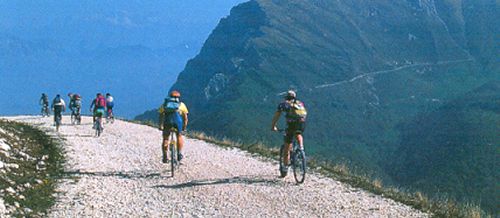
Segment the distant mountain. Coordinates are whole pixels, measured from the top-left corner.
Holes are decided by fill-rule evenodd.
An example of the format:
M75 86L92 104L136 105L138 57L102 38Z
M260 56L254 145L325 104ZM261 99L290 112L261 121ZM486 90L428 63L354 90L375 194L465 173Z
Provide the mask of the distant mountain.
M392 160L397 157L406 145L399 126L422 114L430 113L495 79L500 79L500 42L496 39L500 31L498 4L493 0L436 1L432 0L379 1L318 1L306 0L274 1L255 0L233 7L230 16L222 20L206 41L200 53L188 63L173 87L181 91L184 100L190 109L191 128L247 142L264 141L268 144L279 146L282 137L270 131L270 122L277 105L282 98L281 94L288 89L296 89L310 111L305 136L308 155L337 162L348 162L365 172L372 173L390 183L400 182ZM137 119L157 119L155 110L139 115Z
M38 113L37 101L42 92L47 92L52 96L57 93L80 92L88 103L97 92L111 92L117 96L117 115L130 117L151 107L161 100L189 59L198 52L202 44L219 19L227 14L231 7L245 0L187 1L93 1L26 1L22 0L0 3L0 86L1 92L0 101L13 103L0 105L0 114L15 114ZM10 99L23 99L14 102Z

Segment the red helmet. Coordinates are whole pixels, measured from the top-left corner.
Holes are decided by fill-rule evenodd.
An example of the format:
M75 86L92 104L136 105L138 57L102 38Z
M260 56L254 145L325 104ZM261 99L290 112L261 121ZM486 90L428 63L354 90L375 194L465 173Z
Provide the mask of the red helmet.
M170 97L180 98L181 95L179 91L174 90L170 92Z

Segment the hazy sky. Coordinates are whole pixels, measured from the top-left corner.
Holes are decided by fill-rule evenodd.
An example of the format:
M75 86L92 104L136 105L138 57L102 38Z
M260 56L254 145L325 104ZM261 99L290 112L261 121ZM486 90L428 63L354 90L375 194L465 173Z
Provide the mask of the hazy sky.
M107 1L17 0L0 0L0 102L12 102L8 104L0 104L0 115L11 114L32 114L39 113L38 99L41 93L45 92L52 96L58 93L65 95L70 92L78 92L83 95L87 104L97 92L112 92L116 97L119 115L130 118L159 105L162 101L168 89L184 66L187 60L195 56L208 36L222 18L228 15L231 8L245 0L194 0L136 1L112 0ZM18 99L13 103L10 99Z

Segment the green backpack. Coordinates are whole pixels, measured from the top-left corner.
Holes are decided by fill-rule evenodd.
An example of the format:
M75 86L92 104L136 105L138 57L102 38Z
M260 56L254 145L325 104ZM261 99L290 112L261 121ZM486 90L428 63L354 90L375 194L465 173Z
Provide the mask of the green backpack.
M297 100L294 100L294 101L290 103L290 110L288 113L288 117L290 118L303 120L304 119L307 117L307 111L303 103Z

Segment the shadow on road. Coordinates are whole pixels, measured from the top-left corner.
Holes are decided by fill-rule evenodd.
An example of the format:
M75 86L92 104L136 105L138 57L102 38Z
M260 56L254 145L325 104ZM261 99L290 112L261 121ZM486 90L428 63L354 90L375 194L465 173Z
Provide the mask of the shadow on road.
M194 180L184 183L177 184L171 185L157 185L152 188L162 188L177 189L201 186L213 185L230 184L278 184L282 181L276 177L271 177L267 178L252 176L238 176L229 178L212 179Z
M151 178L169 178L165 176L161 176L161 173L140 172L134 171L114 172L91 172L71 171L67 171L63 173L66 176L81 176L85 175L87 176L108 177L118 177L127 179L131 179L136 178L136 179Z
M60 136L65 137L93 137L96 135L92 134L60 134Z

